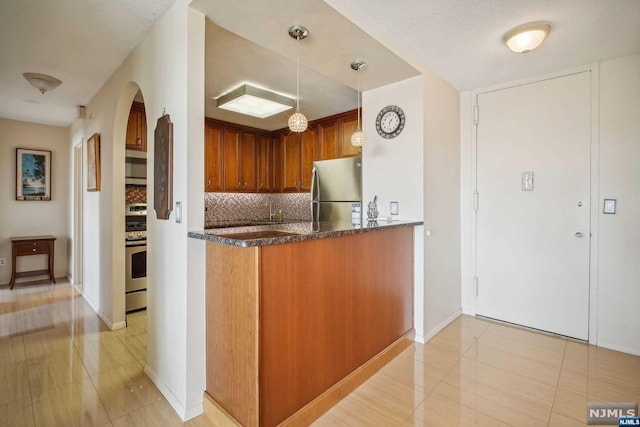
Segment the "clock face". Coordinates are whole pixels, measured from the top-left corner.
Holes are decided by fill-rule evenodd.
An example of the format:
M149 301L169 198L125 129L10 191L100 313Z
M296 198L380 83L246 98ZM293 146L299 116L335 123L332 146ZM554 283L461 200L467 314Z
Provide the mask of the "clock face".
M376 121L376 129L380 136L387 139L393 138L400 134L404 127L405 121L404 111L393 104L382 109L378 115Z

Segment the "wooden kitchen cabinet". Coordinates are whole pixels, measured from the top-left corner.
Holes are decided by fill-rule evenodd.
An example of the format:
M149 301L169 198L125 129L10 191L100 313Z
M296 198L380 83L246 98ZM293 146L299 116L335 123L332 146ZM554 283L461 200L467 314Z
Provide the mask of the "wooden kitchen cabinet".
M270 136L262 135L258 135L256 144L257 160L257 178L258 192L272 192L276 190L274 168L275 170L275 161L273 140Z
M236 192L254 192L257 190L256 181L256 136L254 133L244 132L231 128L224 128L224 187L225 191Z
M362 148L351 145L351 135L357 131L357 110L354 110L355 114L351 114L348 116L343 117L339 119L337 124L339 128L340 137L339 142L338 153L340 158L359 156L362 154Z
M128 120L126 136L126 144L125 148L128 150L147 151L147 145L146 136L147 132L145 108L144 104L134 101L132 104Z
M354 147L351 143L351 137L357 128L357 110L353 110L323 119L316 124L317 131L319 159L324 160L357 156L361 155L361 147Z
M206 118L205 123L205 192L309 192L311 185L311 174L314 160L326 160L361 155L361 148L352 146L350 142L351 135L357 129L357 109L311 122L308 129L302 133L294 133L287 129L271 132Z
M223 127L207 120L205 124L205 192L219 192L224 190L223 171Z
M304 132L302 133L301 140L301 174L299 191L305 192L309 192L311 188L311 182L313 162L318 159L317 154L317 132L315 128L309 128Z
M282 170L283 192L306 192L310 190L312 165L313 161L316 160L317 146L316 129L310 128L302 133L285 133L282 137L282 157L283 161Z
M322 160L338 159L339 155L338 151L339 133L339 129L337 121L332 121L328 123L320 123L317 127L317 133L319 144L319 158Z

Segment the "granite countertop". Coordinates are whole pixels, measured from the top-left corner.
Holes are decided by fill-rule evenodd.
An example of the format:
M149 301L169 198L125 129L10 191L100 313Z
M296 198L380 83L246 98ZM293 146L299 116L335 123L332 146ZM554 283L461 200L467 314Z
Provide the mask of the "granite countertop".
M228 245L242 247L252 247L297 242L308 240L357 234L391 228L422 225L423 221L392 221L381 220L374 222L366 222L361 225L353 226L351 224L323 222L321 223L305 222L283 223L264 225L247 226L218 228L189 232L187 237Z
M238 227L260 226L263 225L276 225L293 223L304 222L304 220L295 219L291 219L279 221L270 220L266 219L245 219L243 220L219 220L209 221L205 223L205 230Z

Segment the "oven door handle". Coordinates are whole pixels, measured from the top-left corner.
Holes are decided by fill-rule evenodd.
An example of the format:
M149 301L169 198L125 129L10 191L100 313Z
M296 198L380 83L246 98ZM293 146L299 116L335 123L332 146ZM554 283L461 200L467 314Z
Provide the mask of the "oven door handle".
M126 242L126 246L127 248L136 247L143 247L147 245L146 240L142 240L144 241L136 241Z

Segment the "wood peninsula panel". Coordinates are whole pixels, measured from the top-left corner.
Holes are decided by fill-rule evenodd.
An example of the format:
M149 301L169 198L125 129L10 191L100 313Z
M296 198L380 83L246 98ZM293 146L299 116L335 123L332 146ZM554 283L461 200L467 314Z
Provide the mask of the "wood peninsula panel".
M413 322L413 227L404 227L361 234L261 247L260 306L260 425L273 426L280 423L411 330Z
M258 248L244 248L208 243L207 250L206 325L207 336L206 349L206 368L207 372L206 391L221 407L244 426L258 426L258 329Z

